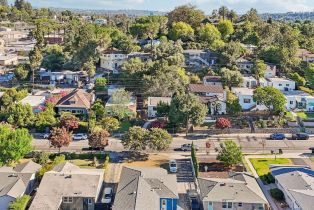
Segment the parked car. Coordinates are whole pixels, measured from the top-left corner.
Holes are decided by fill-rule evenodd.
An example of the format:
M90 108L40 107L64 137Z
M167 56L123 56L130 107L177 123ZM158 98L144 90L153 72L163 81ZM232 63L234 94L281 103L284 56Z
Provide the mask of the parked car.
M50 135L50 133L45 133L44 135L43 133L43 138L46 139L48 139Z
M292 139L295 140L308 140L309 139L309 135L305 133L299 133L295 134L292 134Z
M192 144L184 144L181 146L181 150L184 151L191 151L192 147ZM196 145L194 145L195 150L198 151L199 149L200 148Z
M285 135L286 134L280 133L273 133L275 134L271 134L270 137L271 140L284 140L286 138Z
M111 204L113 195L113 189L110 187L108 187L104 189L104 193L102 198L101 201L103 203L108 205Z
M86 134L78 133L79 134L74 134L73 136L73 140L86 140L88 138Z
M169 163L169 169L171 173L176 173L177 171L177 164L176 160L170 160Z

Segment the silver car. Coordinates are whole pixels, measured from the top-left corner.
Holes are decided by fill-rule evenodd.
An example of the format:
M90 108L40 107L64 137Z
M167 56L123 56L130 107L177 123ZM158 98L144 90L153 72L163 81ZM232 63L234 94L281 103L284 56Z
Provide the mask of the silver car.
M86 140L88 138L87 135L88 134L79 133L77 134L73 134L73 140Z
M184 151L191 151L192 147L192 144L184 144L181 146L181 150ZM198 151L199 149L200 148L196 145L194 145L195 150Z
M113 189L109 187L108 187L104 189L104 192L101 202L105 204L111 204L112 200L113 193Z

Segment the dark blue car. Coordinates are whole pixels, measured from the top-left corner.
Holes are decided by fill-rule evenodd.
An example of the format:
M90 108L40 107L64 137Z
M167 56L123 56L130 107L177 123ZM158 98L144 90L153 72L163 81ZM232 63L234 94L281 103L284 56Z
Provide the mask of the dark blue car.
M285 135L286 134L280 133L273 133L275 134L271 134L270 137L271 140L284 140L286 138Z

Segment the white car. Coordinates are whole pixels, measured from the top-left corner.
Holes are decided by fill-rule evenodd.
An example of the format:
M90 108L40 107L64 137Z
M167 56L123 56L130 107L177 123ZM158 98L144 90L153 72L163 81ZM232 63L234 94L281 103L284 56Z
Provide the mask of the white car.
M108 187L104 189L104 192L101 202L105 204L111 204L112 200L113 193L113 189L109 187Z
M45 133L43 136L44 139L48 139L50 135L50 133Z
M73 140L86 140L88 138L86 134L79 133L77 134L73 134Z
M176 173L177 171L177 164L176 160L170 160L169 163L169 169L171 173Z

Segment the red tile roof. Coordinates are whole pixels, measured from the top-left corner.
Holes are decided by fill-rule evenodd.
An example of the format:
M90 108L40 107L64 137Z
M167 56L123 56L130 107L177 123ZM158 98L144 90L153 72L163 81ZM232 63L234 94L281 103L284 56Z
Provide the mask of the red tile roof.
M223 85L212 85L196 84L190 84L189 86L189 90L194 93L223 93L224 91L224 90L222 86Z

